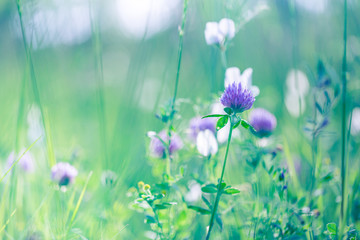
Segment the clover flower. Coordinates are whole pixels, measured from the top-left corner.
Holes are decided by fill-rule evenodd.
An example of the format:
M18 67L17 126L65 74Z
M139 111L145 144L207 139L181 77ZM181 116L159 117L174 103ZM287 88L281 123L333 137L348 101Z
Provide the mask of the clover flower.
M255 99L252 92L246 88L242 86L241 82L235 82L233 83L228 85L225 89L225 90L220 99L220 101L225 107L229 107L230 108L236 113L240 113L251 108L255 100Z
M34 171L34 162L32 154L30 152L26 152L21 158L18 163L18 164L23 171L29 173ZM13 152L11 152L7 160L7 165L9 169L14 163L17 159L19 157L15 157L15 153ZM22 153L26 150L23 150L19 153Z
M166 131L164 130L157 135L157 137L153 135L149 137L151 137L150 149L152 153L155 157L164 158L166 157L166 147L164 143L168 144L169 142L169 137ZM180 137L176 134L172 134L170 141L169 150L169 154L171 155L183 147L183 143Z
M60 162L58 163L52 167L51 172L51 177L53 181L59 184L59 186L66 186L71 184L74 182L75 178L78 174L78 172L75 167L74 167L68 163L64 162Z
M212 118L207 118L195 117L190 120L189 129L189 137L191 140L195 142L200 131L210 130L214 135L216 131L216 119Z
M199 152L201 154L206 157L210 155L210 154L213 155L217 153L218 151L218 144L215 137L213 132L207 129L204 131L200 131L197 137L196 145Z
M210 22L206 23L205 32L204 31L206 43L209 45L218 44L223 44L225 40L231 40L235 35L235 25L233 21L233 20L225 18L222 18L219 23L217 22Z
M300 70L293 69L292 68L287 75L286 79L287 91L285 97L285 105L289 113L294 117L299 117L299 115L303 113L306 109L306 103L305 98L308 93L310 89L310 86L309 81L305 73Z
M185 196L185 200L188 202L195 202L201 199L202 193L201 189L201 185L199 183L195 182L191 182L189 187L189 191Z
M249 117L249 121L256 131L255 134L259 137L266 137L270 135L271 135L277 124L277 122L276 118L273 114L266 110L262 108L256 108L251 111Z
M351 131L351 135L355 136L360 135L360 109L359 107L355 107L352 111L351 128L350 133Z
M253 69L251 68L246 68L241 75L239 68L235 67L231 67L227 69L225 73L225 88L234 82L237 83L241 82L243 87L248 89L252 92L254 97L258 96L260 92L259 88L256 86L252 85L252 77Z

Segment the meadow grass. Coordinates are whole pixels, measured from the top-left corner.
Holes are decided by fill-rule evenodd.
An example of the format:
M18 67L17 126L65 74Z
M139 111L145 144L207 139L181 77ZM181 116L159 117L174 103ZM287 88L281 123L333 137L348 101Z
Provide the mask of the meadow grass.
M360 106L359 91L360 42L357 16L360 6L356 1L320 1L307 6L305 1L184 1L102 2L94 0L68 3L18 0L0 4L0 82L0 161L1 170L0 185L0 239L303 239L359 239L360 201L359 143L360 127L355 110Z

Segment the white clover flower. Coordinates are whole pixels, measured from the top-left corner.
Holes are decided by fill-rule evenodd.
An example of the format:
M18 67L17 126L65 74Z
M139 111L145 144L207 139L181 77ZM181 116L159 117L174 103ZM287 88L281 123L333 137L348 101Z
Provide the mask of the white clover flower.
M244 70L242 74L241 73L238 67L231 67L227 69L225 73L225 88L231 84L235 83L237 84L241 82L242 86L248 89L253 93L254 97L258 96L260 92L259 88L256 86L252 85L252 76L253 70L252 68L248 68Z
M218 144L214 135L213 132L207 129L204 131L200 131L198 134L196 142L197 148L200 154L201 154L206 157L210 155L210 154L213 155L217 153L218 149Z
M190 191L185 195L185 200L188 202L195 202L199 200L200 200L202 194L201 189L201 187L199 183L194 182L192 183L191 183L189 187Z
M305 73L300 70L295 69L291 69L287 75L286 82L287 88L288 86L288 91L295 95L303 97L308 93L310 85L307 77Z
M222 44L226 40L231 40L235 35L235 26L234 22L230 19L224 18L225 19L221 19L219 23L217 22L207 22L206 24L205 31L204 31L206 43L209 45L218 44Z
M351 129L351 135L355 136L360 134L360 108L356 107L358 108L354 108L352 112Z
M307 77L305 73L299 70L293 69L289 71L289 72L286 79L287 91L285 98L285 104L287 108L288 111L292 116L297 117L302 113L305 111L306 107L305 97L308 93L309 89L309 82Z
M218 27L219 27L219 31L226 39L231 40L235 35L235 25L232 19L224 18L220 20Z
M219 31L219 24L216 22L208 22L207 24L206 22L205 34L205 38L206 42L208 45L219 44L223 41L224 37Z

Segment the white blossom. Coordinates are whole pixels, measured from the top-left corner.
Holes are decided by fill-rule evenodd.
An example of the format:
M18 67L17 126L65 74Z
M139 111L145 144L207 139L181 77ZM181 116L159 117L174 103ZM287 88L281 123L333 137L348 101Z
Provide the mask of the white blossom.
M253 93L254 97L258 96L260 92L259 88L257 86L253 86L252 83L252 76L253 70L252 68L248 68L244 70L242 74L241 73L239 68L235 67L231 67L227 69L225 73L225 88L229 85L235 83L241 83L243 87L248 89Z
M198 201L201 197L201 187L199 183L194 182L192 183L191 183L189 188L190 188L189 192L185 195L185 200L188 202L194 202Z
M235 35L235 26L234 22L230 19L224 18L225 19L221 19L219 23L217 22L207 22L206 24L205 31L204 31L206 43L209 45L218 44L223 44L225 40L231 40Z
M356 107L358 108L354 108L352 112L351 129L351 133L354 137L355 136L360 134L360 108Z
M207 129L204 131L200 131L197 137L196 143L199 153L203 155L203 156L207 156L216 154L218 150L218 144L214 135L213 132Z
M226 18L222 19L221 19L218 26L219 27L219 31L225 38L229 40L233 38L234 38L235 34L235 25L233 21L233 20Z

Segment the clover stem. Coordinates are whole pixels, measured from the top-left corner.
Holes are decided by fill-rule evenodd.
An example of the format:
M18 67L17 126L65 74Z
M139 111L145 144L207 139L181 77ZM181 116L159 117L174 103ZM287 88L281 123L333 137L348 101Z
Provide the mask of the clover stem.
M343 58L342 67L342 86L343 90L342 99L342 112L341 121L342 119L341 132L342 136L341 145L342 150L341 151L341 206L340 213L339 234L339 239L342 237L344 229L346 225L346 211L345 211L347 203L347 173L347 168L346 143L347 145L346 138L346 133L347 123L346 116L347 104L346 100L347 90L347 80L346 76L347 68L346 54L347 50L347 0L344 0L344 30L343 34L344 46Z
M221 176L218 185L218 187L215 202L213 207L211 217L210 219L208 232L206 236L206 240L210 239L210 235L213 227L217 209L220 200L222 188L222 182L225 170L229 148L231 140L233 127L233 123L231 119L230 120L230 127L227 144L226 152L225 154L223 166Z

